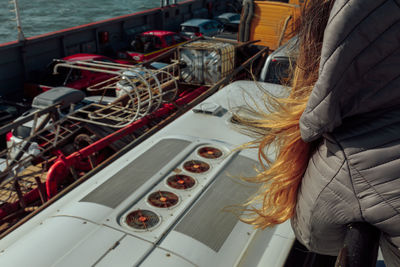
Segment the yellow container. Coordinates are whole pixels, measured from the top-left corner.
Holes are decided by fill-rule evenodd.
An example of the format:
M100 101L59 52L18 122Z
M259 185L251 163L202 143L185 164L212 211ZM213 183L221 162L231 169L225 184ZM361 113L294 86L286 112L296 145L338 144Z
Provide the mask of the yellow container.
M261 40L256 44L267 46L272 50L274 50L281 45L290 39L290 34L294 31L295 22L300 15L300 6L303 4L304 0L292 0L288 3L284 3L271 1L254 1L254 14L251 22L250 31L250 40Z

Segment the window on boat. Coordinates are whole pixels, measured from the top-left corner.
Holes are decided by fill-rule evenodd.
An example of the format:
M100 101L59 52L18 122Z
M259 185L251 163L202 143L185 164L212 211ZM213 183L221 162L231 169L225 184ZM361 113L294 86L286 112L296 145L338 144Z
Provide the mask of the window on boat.
M229 23L230 21L230 19L224 18L219 18L219 20L223 23Z
M38 77L38 81L37 82L43 85L50 86L59 86L63 84L68 74L69 70L70 69L60 67L57 74L53 74L53 69L56 63L57 62L51 62L46 68L45 72L42 77Z
M141 36L140 38L141 42L145 43L148 39L150 37L146 36Z
M58 69L58 73L56 74L49 73L46 78L43 79L42 84L50 86L61 86L59 85L65 86L72 82L74 82L82 78L81 71L76 69L72 69L61 67L59 68Z
M284 84L288 81L289 75L289 66L290 68L289 59L287 58L276 58L271 60L271 62L267 72L265 82L273 83L278 84Z
M189 32L198 33L199 31L199 27L193 26L182 26L181 29L182 32Z
M205 23L203 26L204 29L207 30L212 29L213 28L213 24L209 23Z
M177 35L173 35L173 40L174 38L175 43L177 43L177 44L185 41L186 40L182 37L176 34Z
M161 40L157 37L152 35L147 35L143 36L144 51L145 53L149 53L155 51L161 47L160 42L161 44Z
M98 61L111 63L115 63L111 60L106 58L100 58L95 61Z
M165 41L167 45L168 46L172 46L174 43L173 37L172 35L168 35L164 37Z
M231 21L238 20L240 20L240 15L238 14L236 14L229 17L230 22Z
M80 70L76 69L70 69L65 80L63 85L66 85L73 82L80 80L82 78L82 74Z
M31 130L31 128L23 125L18 126L13 132L13 135L18 137L22 139L27 137L30 136Z
M154 42L156 47L158 48L162 48L162 42L160 37L156 36L154 36Z

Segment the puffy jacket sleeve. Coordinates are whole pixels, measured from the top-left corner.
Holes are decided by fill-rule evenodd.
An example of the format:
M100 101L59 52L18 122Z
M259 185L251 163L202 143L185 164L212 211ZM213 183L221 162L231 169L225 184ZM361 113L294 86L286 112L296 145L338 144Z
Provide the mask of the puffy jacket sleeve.
M323 254L333 255L337 255L343 243L345 232L345 228L347 223L361 220L361 214L358 202L354 195L348 167L343 152L340 147L333 139L325 138L317 147L310 159L298 193L298 199L295 214L291 221L293 229L298 240L312 251Z

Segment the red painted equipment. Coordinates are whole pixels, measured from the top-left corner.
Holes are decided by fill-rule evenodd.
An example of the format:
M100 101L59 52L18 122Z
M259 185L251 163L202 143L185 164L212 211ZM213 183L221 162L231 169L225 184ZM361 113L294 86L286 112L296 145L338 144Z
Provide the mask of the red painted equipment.
M47 200L53 197L58 193L58 189L60 185L70 174L70 170L81 167L83 162L87 162L88 157L98 152L107 147L114 142L148 124L154 119L168 115L190 102L206 91L208 87L202 86L190 92L185 92L181 93L180 98L173 103L169 103L165 104L160 108L152 113L109 135L77 151L66 157L61 152L48 171L45 184L40 185L41 190L45 187ZM14 213L21 208L21 204L26 205L33 203L40 199L40 192L38 188L36 188L23 195L22 200L11 203L6 203L0 207L0 220L7 220L6 217Z

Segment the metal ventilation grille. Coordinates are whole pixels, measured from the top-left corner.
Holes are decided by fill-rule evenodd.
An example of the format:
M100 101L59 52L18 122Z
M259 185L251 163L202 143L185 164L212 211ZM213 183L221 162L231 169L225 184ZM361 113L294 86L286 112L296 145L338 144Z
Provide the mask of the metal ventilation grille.
M137 210L130 212L126 217L125 221L127 225L135 229L140 230L147 230L159 224L160 220L159 216L155 213L151 211L147 210Z
M189 176L179 174L171 176L167 179L167 185L175 189L182 190L191 188L195 185L196 181L195 179Z
M216 148L212 147L203 147L198 150L198 153L201 157L209 159L215 159L219 158L223 155L222 151Z
M188 161L183 164L183 168L187 171L194 173L202 173L207 171L210 169L210 165L202 161L198 160L192 160Z
M91 202L103 205L111 208L115 208L124 200L139 188L145 182L153 176L173 158L190 144L189 141L178 139L163 139L140 156L101 185L80 200L83 202Z
M158 191L153 193L148 196L148 202L153 206L160 208L167 208L175 206L178 202L179 201L179 197L175 194L171 192L165 191Z
M224 208L231 205L244 203L250 195L254 193L257 189L256 185L242 182L237 178L241 176L251 176L256 174L254 168L257 162L246 157L238 156L216 177L215 181L200 198L196 203L177 225L174 230L191 237L206 245L215 251L218 252L238 221L238 217L229 212L223 212Z

